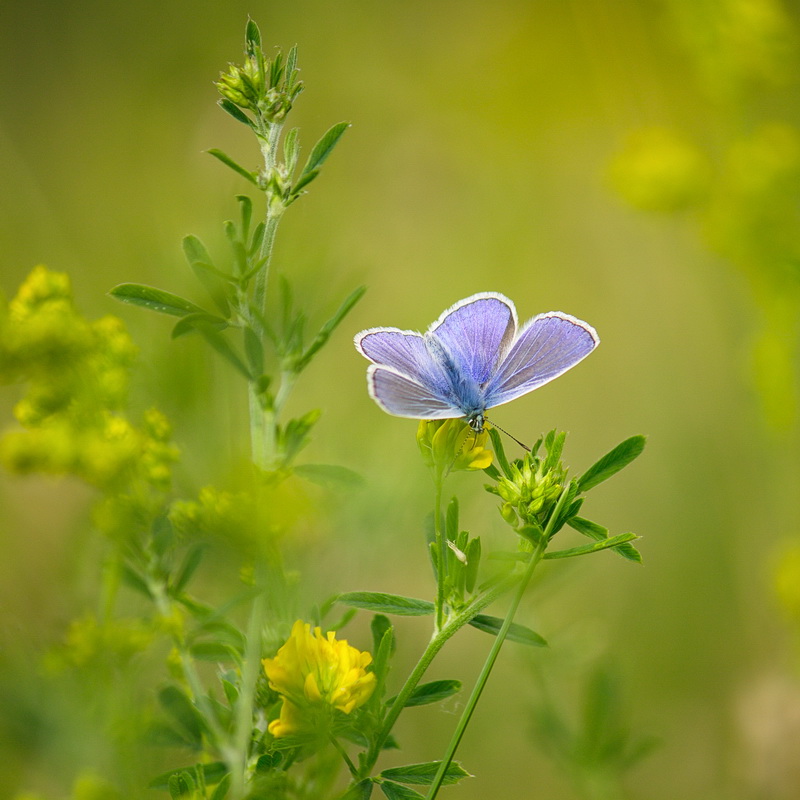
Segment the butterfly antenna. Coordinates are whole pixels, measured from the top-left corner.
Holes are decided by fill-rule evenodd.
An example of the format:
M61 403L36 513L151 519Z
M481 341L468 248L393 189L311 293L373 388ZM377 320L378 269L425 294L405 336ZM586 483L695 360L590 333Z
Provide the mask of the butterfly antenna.
M491 426L496 428L511 439L520 446L527 452L532 452L530 447L529 447L495 423L494 421L489 423Z

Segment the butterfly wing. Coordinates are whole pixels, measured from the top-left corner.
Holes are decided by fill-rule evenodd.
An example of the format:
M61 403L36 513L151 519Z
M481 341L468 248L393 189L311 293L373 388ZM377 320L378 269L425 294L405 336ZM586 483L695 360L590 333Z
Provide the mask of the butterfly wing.
M516 310L511 300L498 293L479 293L460 301L445 311L428 330L427 337L433 337L442 345L452 361L451 369L477 387L487 382L506 353L515 336L517 324Z
M354 342L357 350L368 359L377 365L387 367L409 378L416 383L429 388L434 395L442 395L447 389L447 379L442 366L431 354L426 346L422 335L417 332L385 327L365 330L356 335Z
M559 376L585 358L600 343L596 332L589 324L561 312L550 312L536 316L526 324L485 388L486 407L490 408L510 401L535 389Z
M369 394L382 409L388 413L397 416L420 419L438 419L457 418L463 416L463 411L450 403L447 398L391 368L376 364L368 366L367 377Z

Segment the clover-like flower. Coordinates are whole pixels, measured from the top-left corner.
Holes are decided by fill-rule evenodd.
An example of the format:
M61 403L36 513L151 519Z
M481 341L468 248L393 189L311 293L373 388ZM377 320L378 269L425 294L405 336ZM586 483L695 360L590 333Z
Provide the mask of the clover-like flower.
M321 731L331 724L336 710L348 715L368 701L375 687L375 674L366 670L372 659L371 654L350 646L346 640L337 640L332 630L324 636L318 626L312 634L310 624L297 619L290 636L274 657L262 661L271 688L280 694L283 700L280 717L269 724L269 732L276 737Z
M442 475L452 471L484 469L492 464L493 452L487 447L488 435L486 430L476 433L464 419L446 419L444 420L422 420L419 424L417 432L417 441L424 460L433 470Z

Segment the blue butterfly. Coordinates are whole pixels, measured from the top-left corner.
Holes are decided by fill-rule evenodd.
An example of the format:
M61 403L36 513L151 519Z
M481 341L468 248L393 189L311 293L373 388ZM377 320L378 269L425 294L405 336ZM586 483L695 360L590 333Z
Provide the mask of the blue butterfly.
M384 411L395 416L420 419L464 418L475 432L482 432L487 409L506 403L531 391L559 376L585 358L600 342L596 331L587 323L561 312L550 312L538 315L519 328L515 306L510 299L499 293L485 292L465 298L446 310L425 334L391 327L370 328L357 334L354 340L357 350L372 362L367 371L369 394Z

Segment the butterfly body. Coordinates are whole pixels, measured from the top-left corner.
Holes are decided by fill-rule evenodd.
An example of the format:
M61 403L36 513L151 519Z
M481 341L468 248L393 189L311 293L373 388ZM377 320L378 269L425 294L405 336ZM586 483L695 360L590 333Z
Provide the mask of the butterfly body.
M600 343L596 331L586 323L562 312L540 314L518 329L515 307L509 299L499 293L480 293L464 299L445 311L425 334L396 328L370 328L355 336L355 347L372 362L367 371L369 393L382 409L393 415L419 419L465 418L476 433L483 430L486 410L526 394L563 373L588 355Z

